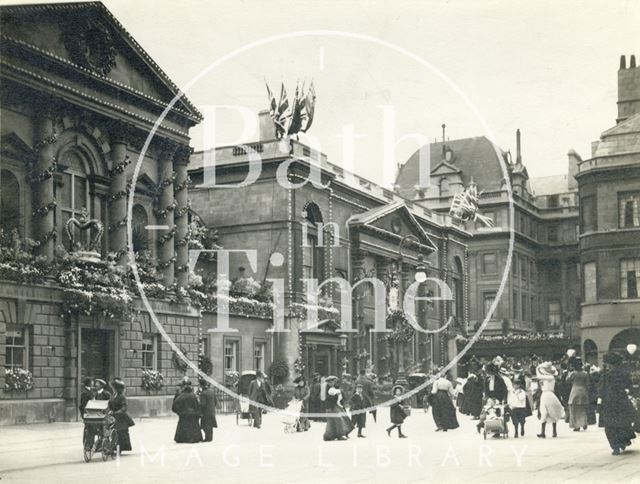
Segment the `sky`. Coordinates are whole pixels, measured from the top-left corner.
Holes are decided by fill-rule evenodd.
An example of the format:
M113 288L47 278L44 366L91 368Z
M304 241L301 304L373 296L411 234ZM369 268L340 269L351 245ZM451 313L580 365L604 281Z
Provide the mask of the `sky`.
M344 137L345 128L359 135L352 142L356 173L382 184L384 174L406 159L418 148L417 137L402 137L414 133L432 141L441 141L443 122L449 139L488 135L503 149L515 152L515 130L522 131L522 156L531 177L566 173L566 153L573 148L584 158L590 157L590 143L616 122L617 71L621 54L639 56L640 0L573 0L357 1L298 1L103 0L109 9L180 88L223 57L251 43L264 42L247 49L205 73L185 93L207 115L205 123L191 132L195 148L256 140L257 134L247 132L240 110L212 106L242 106L254 112L268 108L265 81L278 93L282 82L292 96L296 83L313 81L317 96L315 121L309 132L332 162L341 165L349 156L350 143ZM312 34L269 41L269 37L296 31L339 31L341 34ZM384 136L385 114L395 116L394 139Z

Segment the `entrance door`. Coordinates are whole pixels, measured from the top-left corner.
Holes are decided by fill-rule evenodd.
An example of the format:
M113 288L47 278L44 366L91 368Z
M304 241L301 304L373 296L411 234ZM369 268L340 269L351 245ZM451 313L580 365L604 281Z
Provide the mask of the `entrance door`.
M84 329L81 330L82 337L81 348L81 377L101 378L107 381L116 375L111 375L112 369L112 358L113 332L108 330Z
M329 362L328 353L324 352L315 355L315 372L322 376L329 376Z

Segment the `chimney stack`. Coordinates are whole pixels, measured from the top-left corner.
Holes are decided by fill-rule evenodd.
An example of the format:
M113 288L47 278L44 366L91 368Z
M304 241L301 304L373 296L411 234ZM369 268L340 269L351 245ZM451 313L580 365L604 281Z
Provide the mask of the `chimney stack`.
M635 55L631 55L629 59L629 68L626 64L626 56L622 55L620 59L620 68L618 72L618 98L617 105L618 109L617 124L640 112L640 68L637 67Z
M276 135L275 124L268 110L263 110L258 113L259 125L259 142L270 141L276 139Z
M519 129L517 129L516 134L516 164L520 164L522 163L521 152L521 134Z

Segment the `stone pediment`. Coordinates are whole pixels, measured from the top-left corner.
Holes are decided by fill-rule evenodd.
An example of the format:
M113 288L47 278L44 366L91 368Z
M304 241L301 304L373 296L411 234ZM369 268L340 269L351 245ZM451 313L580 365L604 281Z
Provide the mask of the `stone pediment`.
M3 70L7 64L23 73L25 68L36 78L44 72L49 81L57 80L56 74L60 73L65 84L94 93L99 85L98 91L111 94L117 99L123 92L130 95L129 104L137 100L149 111L159 114L157 106L164 108L180 90L117 20L101 2L90 3L42 4L1 7ZM175 105L175 111L197 122L202 116L186 97L182 97ZM77 71L75 75L62 74L66 69Z
M431 172L431 176L442 176L452 174L460 174L461 170L446 161L443 161L437 165Z
M399 241L408 236L417 238L422 246L431 250L437 250L435 245L403 201L399 201L390 204L375 208L360 214L351 217L348 222L350 228L356 228L373 233L382 238L391 239Z
M7 156L21 160L29 160L34 157L34 153L32 149L20 136L13 132L11 132L2 136L0 140L0 151L3 156Z

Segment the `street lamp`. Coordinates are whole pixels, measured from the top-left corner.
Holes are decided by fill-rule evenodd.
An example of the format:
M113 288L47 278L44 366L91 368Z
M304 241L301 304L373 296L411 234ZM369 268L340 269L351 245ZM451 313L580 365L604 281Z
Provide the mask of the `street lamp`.
M626 346L627 353L628 352L630 356L634 355L637 349L637 345L632 343L631 343Z
M415 277L416 282L420 283L424 283L426 281L427 277L427 266L422 255L418 255L418 264L416 268Z

